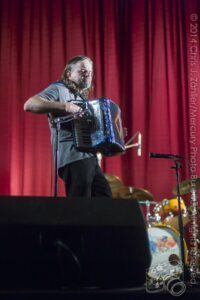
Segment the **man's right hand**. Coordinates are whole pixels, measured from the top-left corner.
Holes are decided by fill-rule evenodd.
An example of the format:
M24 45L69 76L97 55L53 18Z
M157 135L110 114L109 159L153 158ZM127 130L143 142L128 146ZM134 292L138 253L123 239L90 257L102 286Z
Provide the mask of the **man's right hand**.
M83 109L77 105L71 102L70 103L66 103L65 106L65 111L69 113L71 113L77 115L74 117L80 118L78 117L83 117L84 113Z
M78 113L82 111L82 108L81 108L77 105L71 102L70 103L66 103L65 106L65 111L69 113L76 114L74 113Z

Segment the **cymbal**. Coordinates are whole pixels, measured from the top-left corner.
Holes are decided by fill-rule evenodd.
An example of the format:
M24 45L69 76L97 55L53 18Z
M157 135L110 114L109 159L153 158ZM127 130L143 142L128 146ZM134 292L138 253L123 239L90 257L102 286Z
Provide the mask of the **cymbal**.
M124 186L123 183L119 177L109 174L104 174L111 188L111 190L114 189Z
M191 179L187 179L189 180L182 181L180 184L180 195L184 195L190 193L191 185ZM193 180L194 184L196 187L196 189L199 189L200 187L200 178L198 178L197 177L196 182L195 184L195 180ZM177 195L177 187L174 187L172 191L174 195Z
M132 187L130 186L123 186L113 191L112 190L113 198L127 198L141 200L153 200L153 195L148 191L144 189Z

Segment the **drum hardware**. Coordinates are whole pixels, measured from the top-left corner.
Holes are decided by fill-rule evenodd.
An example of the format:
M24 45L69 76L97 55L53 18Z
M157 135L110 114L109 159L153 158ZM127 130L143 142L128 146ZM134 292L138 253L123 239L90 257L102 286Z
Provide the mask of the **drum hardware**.
M150 207L151 205L155 205L158 203L154 201L144 200L139 200L139 204L141 205L145 205L146 207L146 221L147 227L150 227L152 223L152 215L150 211Z
M156 205L158 202L147 200L139 200L139 203L142 205L150 205L148 206L152 205Z
M153 214L151 216L151 223L154 224L161 224L162 222L161 213L160 213L162 209L162 204L157 202L156 203L156 204L153 210Z
M172 296L180 296L184 294L186 290L186 286L184 282L178 277L181 277L177 274L164 276L165 277L157 278L158 279L149 278L148 274L146 274L146 291L149 293L159 293L165 291L169 292Z

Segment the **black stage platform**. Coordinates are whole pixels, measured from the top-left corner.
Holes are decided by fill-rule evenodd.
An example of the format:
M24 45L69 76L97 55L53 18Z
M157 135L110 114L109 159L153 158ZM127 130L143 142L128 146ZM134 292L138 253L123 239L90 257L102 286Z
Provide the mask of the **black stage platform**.
M177 296L183 299L199 299L200 289L199 281L197 285L190 285L188 276L183 279L181 274L176 273L165 278L164 283L161 277L158 281L158 272L151 281L153 274L149 278L145 273L151 268L152 256L145 221L138 202L130 199L71 199L47 197L0 197L0 300L5 299L53 299L110 299L157 299L161 297L166 300ZM170 271L175 267L171 266Z
M90 288L69 290L57 290L25 291L0 291L0 300L37 300L41 299L46 300L80 300L84 299L93 300L129 300L138 300L147 299L145 300L157 299L170 300L174 298L179 298L183 300L194 300L199 299L200 295L200 287L192 287L188 286L186 290L183 294L179 295L172 295L167 291L162 291L155 293L148 293L144 287L133 288L121 289L95 289Z

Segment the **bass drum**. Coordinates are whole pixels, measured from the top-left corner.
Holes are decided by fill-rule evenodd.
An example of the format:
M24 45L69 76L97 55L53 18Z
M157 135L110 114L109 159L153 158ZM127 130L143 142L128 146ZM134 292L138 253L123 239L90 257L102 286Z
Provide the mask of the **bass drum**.
M151 255L152 253L152 259L150 267L147 273L148 277L158 280L164 280L168 276L177 276L181 275L182 271L181 249L180 242L180 234L176 230L169 226L167 226L160 224L162 225L155 225L148 228L148 233ZM187 247L185 241L184 242L185 263L187 260Z

